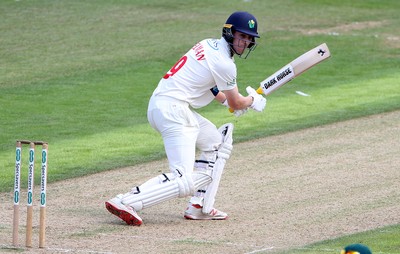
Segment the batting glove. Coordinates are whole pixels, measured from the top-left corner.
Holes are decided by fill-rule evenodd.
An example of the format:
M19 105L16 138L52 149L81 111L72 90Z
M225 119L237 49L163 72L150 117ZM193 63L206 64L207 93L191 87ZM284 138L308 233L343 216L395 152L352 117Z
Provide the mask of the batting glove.
M247 107L246 109L236 110L235 109L232 113L237 117L239 117L244 114L248 111ZM231 107L228 104L227 100L226 99L222 104L223 105L229 108Z
M246 90L250 97L251 95L253 98L253 102L250 107L254 110L259 112L263 111L266 105L266 98L256 92L256 90L249 86L246 89Z
M233 114L237 117L239 117L244 114L248 111L247 107L246 109L236 110L234 110Z

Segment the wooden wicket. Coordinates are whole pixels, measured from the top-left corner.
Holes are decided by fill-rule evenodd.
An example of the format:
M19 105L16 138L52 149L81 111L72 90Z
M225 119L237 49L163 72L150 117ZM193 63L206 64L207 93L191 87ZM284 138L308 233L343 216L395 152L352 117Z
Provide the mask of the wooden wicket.
M32 247L33 209L33 198L34 176L35 146L40 144L42 147L41 162L41 179L40 177L41 185L40 199L39 244L39 248L45 248L45 229L46 207L46 194L47 176L48 146L47 142L37 141L20 140L16 142L16 155L14 187L14 200L13 223L12 243L14 246L18 246L19 212L20 190L22 159L22 144L29 144L29 159L28 176L27 199L27 209L26 232L26 241L25 243L26 247Z

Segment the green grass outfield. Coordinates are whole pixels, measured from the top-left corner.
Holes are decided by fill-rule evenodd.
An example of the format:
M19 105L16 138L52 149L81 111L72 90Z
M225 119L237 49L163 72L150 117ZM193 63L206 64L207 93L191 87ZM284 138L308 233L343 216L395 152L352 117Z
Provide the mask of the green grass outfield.
M202 1L187 0L61 1L40 0L32 1L21 0L0 2L0 103L1 107L0 152L0 192L12 192L15 145L16 139L44 140L49 142L49 171L48 180L52 182L161 158L165 156L161 138L147 123L146 115L147 101L162 76L195 42L208 37L220 37L221 27L230 13L236 10L248 10L258 18L261 37L258 47L247 60L237 59L238 81L243 94L247 85L257 87L259 82L304 52L324 42L328 44L333 56L269 96L266 110L262 113L251 112L237 119L216 102L200 112L218 125L228 122L235 123L235 142L239 142L358 117L400 109L400 20L398 16L400 0L360 0L352 1L336 0L268 1L264 0ZM307 97L299 96L296 90L312 95Z
M356 243L360 243L368 246L373 254L391 254L400 253L399 241L400 229L400 225L393 225L395 226L390 226L360 233L352 235L346 235L342 237L335 239L318 242L304 247L282 252L278 252L275 254L319 254L324 253L339 254L341 250L346 246L350 244Z

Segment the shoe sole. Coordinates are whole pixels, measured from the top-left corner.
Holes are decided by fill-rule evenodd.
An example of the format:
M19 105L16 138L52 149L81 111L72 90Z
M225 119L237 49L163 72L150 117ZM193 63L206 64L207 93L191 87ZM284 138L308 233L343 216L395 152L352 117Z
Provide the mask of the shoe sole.
M184 215L184 218L190 220L225 220L229 218L227 217L210 217L206 218L206 217L201 218L197 217L194 217L190 215Z
M106 209L111 213L117 216L127 223L129 225L138 226L142 225L142 220L137 218L131 214L123 210L119 209L115 206L112 204L108 202L106 202L105 205L106 205Z

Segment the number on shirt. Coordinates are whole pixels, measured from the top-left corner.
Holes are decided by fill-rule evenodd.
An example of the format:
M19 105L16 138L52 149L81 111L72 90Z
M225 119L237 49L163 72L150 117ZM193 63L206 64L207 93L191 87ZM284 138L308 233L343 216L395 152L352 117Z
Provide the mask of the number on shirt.
M167 79L172 76L183 67L183 66L186 62L187 61L187 57L186 55L184 56L176 62L174 66L165 74L163 78L166 79Z

